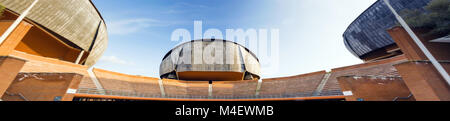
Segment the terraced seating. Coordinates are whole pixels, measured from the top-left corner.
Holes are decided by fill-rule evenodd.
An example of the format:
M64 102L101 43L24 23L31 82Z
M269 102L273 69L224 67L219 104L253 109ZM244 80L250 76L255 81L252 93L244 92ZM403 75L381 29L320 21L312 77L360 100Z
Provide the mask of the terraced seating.
M100 69L93 69L93 71L97 77L97 78L105 90L119 90L127 92L146 93L148 94L159 95L161 94L159 87L158 78L153 78L141 76L129 75L113 72Z
M303 96L311 96L312 94L318 86L322 79L326 73L325 71L319 71L321 72L316 72L305 74L295 76L287 77L275 78L267 79L263 79L262 82L260 93L260 95L283 95L288 97Z
M354 76L381 76L400 77L393 65L405 61L404 55L393 58L360 64L334 69L330 72L322 71L294 76L276 78L262 79L260 85L259 84L258 80L224 81L214 81L211 85L205 81L188 81L165 79L161 79L162 85L160 86L158 78L154 78L128 75L108 71L99 69L94 69L95 74L99 79L100 82L106 90L112 90L121 91L127 94L130 93L138 95L150 95L151 97L162 98L167 98L210 99L214 98L223 99L235 99L258 98L280 98L303 97L330 96L338 96L343 95L339 84L336 77L356 75ZM212 91L210 93L210 86Z

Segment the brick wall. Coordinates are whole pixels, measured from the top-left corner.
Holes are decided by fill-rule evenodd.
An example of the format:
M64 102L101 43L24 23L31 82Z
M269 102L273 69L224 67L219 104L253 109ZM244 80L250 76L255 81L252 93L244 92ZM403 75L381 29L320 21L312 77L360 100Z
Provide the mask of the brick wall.
M360 64L344 67L333 69L332 69L330 77L325 85L323 90L321 94L319 95L331 95L331 93L335 93L336 91L341 90L340 86L337 80L337 77L344 76L354 75L357 76L368 76L372 75L379 76L389 76L398 77L399 75L397 71L393 65L396 64L407 61L406 60L406 58L403 55L399 56L387 59L371 62Z
M274 95L295 96L309 96L313 93L320 83L322 79L326 73L325 71L318 71L320 72L315 72L311 73L288 77L275 78L267 79L263 79L260 91L260 95Z
M263 78L259 95L302 96L310 96L317 88L326 72L324 70L323 71L311 73L288 77L266 79ZM356 65L333 69L330 77L325 85L321 95L323 96L330 95L336 95L331 93L342 91L336 78L340 76L357 75L361 76L374 75L398 76L397 70L392 65L405 61L405 56L399 56L393 58L366 63ZM158 78L154 78L130 75L123 74L99 69L93 69L95 74L104 88L105 89L118 91L142 93L157 95L161 95ZM82 75L83 77L80 84L80 88L96 88L94 84L87 73L87 66L78 65L69 62L32 55L17 51L13 51L12 56L29 60L20 71L23 72L44 72L67 73L76 73ZM167 96L208 96L208 92L209 86L208 82L185 81L165 79L163 80L164 90ZM227 96L240 97L253 96L255 95L258 82L257 80L242 81L233 81L213 82L213 96Z
M23 67L20 71L21 72L27 73L34 72L45 72L66 73L76 73L82 75L83 77L80 84L80 88L96 88L95 84L93 82L87 72L88 67L86 66L80 65L65 61L63 61L56 59L49 58L33 55L18 51L12 51L11 56L27 60L27 61Z
M187 87L186 89L187 84L182 82L179 80L163 79L163 83L165 92L167 96L174 96L178 95L185 96L187 95Z
M450 86L443 78L435 68L429 61L412 61L410 62L406 62L395 65L409 89L414 95L417 101L450 101ZM450 62L441 62L441 64L446 71L450 73Z
M187 93L190 96L208 96L209 94L209 82L207 81L196 81L198 82L192 81L186 81L183 83L186 83Z
M66 93L69 88L76 90L78 85L81 81L82 75L77 74L73 73L19 73L11 85L8 89L6 94L2 98L3 100L8 101L23 101L27 100L32 101L54 101L55 99L59 100L63 100L64 96L66 96Z
M93 69L94 74L98 77L97 78L105 90L111 90L128 92L143 93L153 95L159 95L161 94L158 81L159 80L158 78L154 78L141 76L130 75L99 69Z
M231 82L233 85L233 95L236 96L245 96L243 97L248 96L252 96L256 94L257 82L258 84L257 80L243 80L245 81Z
M6 91L13 82L13 81L25 63L27 61L20 59L16 58L7 56L0 56L0 96L1 97Z
M233 81L224 81L220 82L213 82L212 85L213 89L212 92L214 96L223 96L230 97L234 95L234 88L233 90L234 84L237 82Z
M392 101L397 98L396 102L397 101L405 101L403 100L411 101L415 100L413 96L409 97L411 93L410 91L404 82L401 77L396 77L374 76L343 76L341 77L337 77L343 91L347 91L352 92L352 95L346 96L346 100L349 101Z
M407 62L395 65L408 87L414 95L418 101L450 101L450 87L446 81L433 65L414 41L409 35L406 30L401 27L395 27L387 31L392 37L396 43L401 49L404 54L410 62ZM414 32L418 35L419 39L425 47L441 64L446 71L450 73L450 68L449 64L450 58L450 51L448 51L450 47L450 43L436 42L429 42L429 41L438 37L433 35L429 36L424 36L425 30L421 29L415 29Z

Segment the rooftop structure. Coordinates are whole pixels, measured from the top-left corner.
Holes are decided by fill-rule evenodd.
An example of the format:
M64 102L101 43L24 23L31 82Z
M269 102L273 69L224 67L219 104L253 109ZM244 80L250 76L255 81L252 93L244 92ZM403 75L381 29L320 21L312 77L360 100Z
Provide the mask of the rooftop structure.
M390 11L382 0L378 0L361 14L361 15L350 24L346 30L343 35L345 45L350 52L357 57L366 61L386 58L397 55L400 55L401 53L398 48L394 41L387 31L389 29L397 25L397 21L394 16L392 12ZM423 7L427 5L431 0L391 0L392 6L398 11L409 9L419 9L423 10Z
M25 21L33 26L18 45L15 49L19 51L31 54L58 59L71 62L76 62L78 55L82 56L78 63L83 65L92 66L101 57L107 46L108 38L106 25L102 17L90 0L41 0L32 8L27 16L26 15ZM2 24L9 25L27 8L33 3L33 0L0 0L0 5L4 6L6 10L1 20ZM6 29L6 28L1 31L3 33Z
M160 66L160 78L167 79L191 80L206 81L226 81L249 80L258 80L260 77L260 66L258 58L247 48L234 42L225 40L205 39L201 40L195 40L183 43L169 51L164 57Z

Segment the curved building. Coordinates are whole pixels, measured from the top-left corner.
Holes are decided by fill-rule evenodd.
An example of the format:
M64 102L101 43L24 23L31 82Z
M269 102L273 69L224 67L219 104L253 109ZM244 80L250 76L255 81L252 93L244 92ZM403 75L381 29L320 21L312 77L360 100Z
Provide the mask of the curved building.
M378 0L366 10L355 20L354 20L346 30L343 35L345 45L350 52L361 59L367 61L380 59L389 57L397 55L401 53L393 40L386 30L387 30L397 25L397 22L393 14L385 4L382 0ZM399 13L403 10L410 9L421 9L428 4L431 0L391 0L391 4Z
M107 29L104 20L93 4L90 0L39 0L27 15L24 21L33 26L31 28L26 34L19 44L15 48L15 50L35 55L67 61L89 66L93 66L106 49L108 41ZM6 9L3 16L1 17L2 25L5 29L8 26L34 2L34 0L0 0L0 5L4 6Z
M202 40L195 40L187 42L175 47L165 55L160 66L160 77L164 79L194 80L197 81L225 81L248 80L258 80L260 77L260 66L259 61L255 54L254 54L245 47L234 42L225 40L204 39Z

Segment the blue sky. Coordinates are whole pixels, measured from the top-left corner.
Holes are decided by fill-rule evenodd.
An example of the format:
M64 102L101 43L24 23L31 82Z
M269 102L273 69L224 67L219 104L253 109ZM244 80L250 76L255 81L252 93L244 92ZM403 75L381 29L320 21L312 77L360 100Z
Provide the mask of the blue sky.
M342 34L350 23L376 0L93 0L107 23L109 34L109 42L108 47L102 58L94 67L128 74L155 77L159 77L159 65L164 55L179 42L170 41L173 30L180 28L185 28L193 33L194 21L203 21L203 30L211 28L219 29L223 32L227 29L279 29L280 36L279 63L279 71L273 71L262 68L264 78L298 75L299 74L330 69L355 64L363 62L346 50L343 41Z

